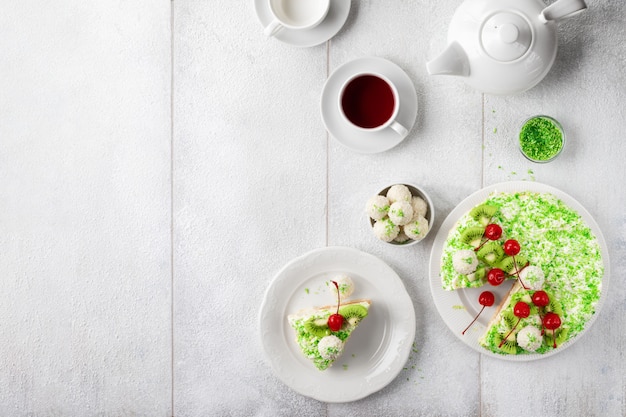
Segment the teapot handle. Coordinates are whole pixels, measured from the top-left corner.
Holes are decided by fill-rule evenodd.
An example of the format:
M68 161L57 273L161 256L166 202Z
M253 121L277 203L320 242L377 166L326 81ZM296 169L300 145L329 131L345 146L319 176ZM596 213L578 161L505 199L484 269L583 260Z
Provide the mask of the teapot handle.
M549 21L556 21L566 17L568 17L587 8L587 6L584 0L559 0L547 7L541 12L540 17L546 24Z

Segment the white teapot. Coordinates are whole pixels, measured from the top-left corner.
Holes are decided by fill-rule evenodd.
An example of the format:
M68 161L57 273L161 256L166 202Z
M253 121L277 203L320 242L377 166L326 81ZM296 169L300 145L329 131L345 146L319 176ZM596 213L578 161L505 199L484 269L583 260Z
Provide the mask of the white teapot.
M547 7L541 0L466 0L457 8L450 25L448 35L448 46L440 55L427 63L427 69L430 75L454 75L463 77L468 84L480 91L493 94L514 94L530 89L540 82L549 71L555 60L557 48L556 22L587 8L584 0L559 0Z

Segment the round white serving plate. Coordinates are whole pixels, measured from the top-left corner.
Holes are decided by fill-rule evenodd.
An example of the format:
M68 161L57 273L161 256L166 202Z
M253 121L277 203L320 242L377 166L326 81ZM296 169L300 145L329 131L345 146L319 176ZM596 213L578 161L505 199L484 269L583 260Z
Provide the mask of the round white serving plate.
M528 361L540 359L559 353L580 339L589 329L595 321L606 298L609 279L609 262L608 249L601 231L594 219L584 207L571 196L551 186L536 182L516 181L496 184L484 188L470 195L452 210L442 224L434 240L430 260L430 283L432 295L436 306L445 323L459 339L477 352L500 359L512 361ZM504 192L521 192L526 191L553 194L571 208L578 212L597 238L602 255L604 267L601 296L595 308L595 313L586 324L584 330L557 348L543 354L506 355L493 353L478 344L478 340L486 330L486 326L497 307L497 302L491 307L486 308L473 326L463 336L461 333L473 319L482 307L478 302L479 294L487 289L495 294L497 300L502 300L515 281L508 281L497 287L492 286L477 288L471 288L448 291L442 289L440 272L443 248L449 232L454 226L461 216L486 199L493 191Z
M404 367L413 346L416 325L414 306L400 278L387 264L375 256L347 247L328 247L311 251L291 261L278 272L267 289L260 311L260 333L263 349L275 375L296 392L318 400L331 403L355 401L380 390L392 381ZM347 341L343 354L331 367L324 371L317 370L310 359L305 358L295 340L295 332L288 323L287 316L301 309L336 304L336 296L329 291L326 282L341 273L345 273L355 281L355 291L349 299L370 299L372 303L367 318L363 320Z

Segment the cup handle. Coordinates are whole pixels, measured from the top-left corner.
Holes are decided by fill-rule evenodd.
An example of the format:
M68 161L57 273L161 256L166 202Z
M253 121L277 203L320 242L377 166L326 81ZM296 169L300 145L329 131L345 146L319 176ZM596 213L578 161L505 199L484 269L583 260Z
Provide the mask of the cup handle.
M393 121L390 126L391 128L401 136L404 137L408 134L408 130L402 125L396 121Z
M269 36L273 36L283 27L277 19L274 19L265 29L264 31L265 35Z

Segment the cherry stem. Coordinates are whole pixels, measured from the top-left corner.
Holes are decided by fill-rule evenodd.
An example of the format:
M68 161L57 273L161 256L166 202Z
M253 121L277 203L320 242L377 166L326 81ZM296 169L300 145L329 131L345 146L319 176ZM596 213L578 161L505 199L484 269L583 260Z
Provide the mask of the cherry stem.
M509 336L515 329L520 322L521 321L521 317L512 329L511 329L507 335L503 338L498 347L499 348L503 345L508 338Z
M483 305L483 306L480 311L476 316L472 322L463 330L462 335L471 327L478 318L486 306Z
M332 282L335 286L337 290L338 302L337 310L336 314L340 313L339 312L340 302L340 293L339 288L337 282L333 280Z
M515 274L523 288L526 290L530 289L530 287L526 287L521 278L520 274L523 269L527 267L529 263L526 264L522 269L518 269L517 263L515 257L513 256L514 267L515 269Z
M557 346L556 342L556 338L555 333L556 329L553 329L553 348L556 348Z
M483 241L481 237L481 242L482 242L478 247L474 248L475 253L476 252L480 250L484 244L488 242L490 240L486 239Z

